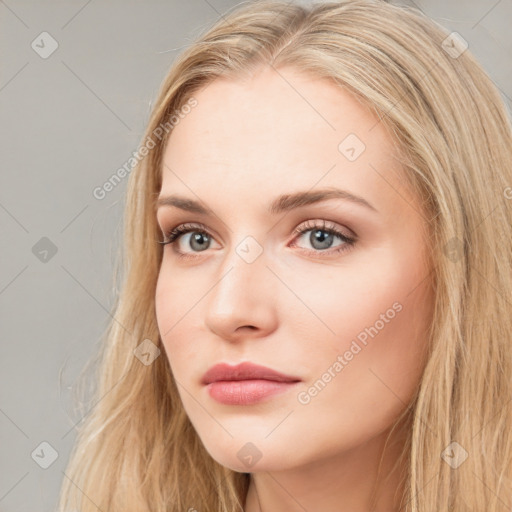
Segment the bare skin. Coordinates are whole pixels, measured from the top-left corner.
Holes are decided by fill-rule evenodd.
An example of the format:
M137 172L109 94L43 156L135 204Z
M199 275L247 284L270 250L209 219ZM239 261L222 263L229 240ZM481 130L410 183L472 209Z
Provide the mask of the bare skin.
M192 224L192 232L181 235L173 244L165 245L156 292L156 310L159 329L185 410L209 454L219 463L238 472L252 473L245 507L246 512L301 511L346 512L399 511L399 469L383 480L397 460L407 432L399 429L385 452L379 479L377 469L389 428L410 403L423 372L433 300L425 234L428 222L413 194L398 177L403 170L395 158L394 145L378 118L350 95L333 84L289 68L277 71L264 67L248 81L219 79L194 95L199 104L174 128L165 151L161 197L173 194L195 200L214 211L208 216L164 204L156 215L163 235L182 223ZM202 375L216 362L235 363L250 361L301 379L287 390L251 405L227 405L214 400L201 382ZM272 215L266 208L279 195L338 188L365 199L373 207L336 197ZM323 229L324 225L356 240L353 245ZM201 240L198 222L208 231ZM309 230L301 235L293 232L297 228ZM188 254L189 258L180 258L175 250ZM342 143L350 133L358 137ZM246 256L258 256L249 263Z

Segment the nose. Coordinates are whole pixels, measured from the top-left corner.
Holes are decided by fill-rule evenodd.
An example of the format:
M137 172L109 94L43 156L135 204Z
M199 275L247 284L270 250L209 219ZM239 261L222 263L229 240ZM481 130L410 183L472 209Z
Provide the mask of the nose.
M267 266L267 261L263 252L255 261L249 263L234 250L220 268L213 287L207 297L206 304L205 324L210 331L227 341L236 342L246 338L257 338L267 336L276 328L277 321L276 306L278 281Z

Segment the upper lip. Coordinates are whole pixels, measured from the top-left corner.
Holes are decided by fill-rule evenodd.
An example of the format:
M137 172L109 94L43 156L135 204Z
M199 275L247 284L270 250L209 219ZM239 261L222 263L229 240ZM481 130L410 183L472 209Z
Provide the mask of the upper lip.
M210 368L203 376L201 380L202 384L208 384L217 381L228 381L249 380L258 379L275 381L280 382L296 382L302 380L297 377L286 375L269 368L249 362L244 362L234 366L224 363L217 364Z

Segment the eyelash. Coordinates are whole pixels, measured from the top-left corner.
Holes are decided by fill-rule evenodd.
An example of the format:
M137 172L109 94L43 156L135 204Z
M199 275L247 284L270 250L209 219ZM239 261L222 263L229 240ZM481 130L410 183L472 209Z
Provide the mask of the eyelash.
M294 230L293 234L298 237L312 230L320 230L340 238L344 243L333 250L316 250L312 249L306 251L316 253L327 253L330 255L342 253L351 249L357 240L356 238L349 237L341 232L332 225L327 225L326 221L322 221L321 225L312 221L307 221L306 224ZM196 224L183 224L174 228L165 234L165 240L157 242L162 245L174 245L177 240L182 236L190 232L196 232L207 236L213 238L209 233L206 227L202 223ZM175 252L179 258L195 258L200 252L194 254L184 253L174 248Z

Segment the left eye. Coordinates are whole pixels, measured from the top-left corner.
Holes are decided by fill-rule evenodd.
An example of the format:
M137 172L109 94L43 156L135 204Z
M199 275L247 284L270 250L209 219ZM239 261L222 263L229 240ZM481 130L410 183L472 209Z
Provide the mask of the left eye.
M308 225L302 225L294 231L298 238L303 237L306 233L311 232L308 239L313 249L305 249L311 252L317 253L324 252L331 247L334 239L337 238L341 240L341 244L335 247L335 251L329 251L329 254L336 253L350 249L354 244L356 239L341 232L333 225L328 225L324 220L321 225L316 224ZM209 245L213 238L208 232L206 227L202 225L189 225L183 224L170 231L164 241L159 243L163 245L169 244L174 245L182 239L187 234L191 235L186 243L188 247L192 248L192 253L197 252L202 252L209 248ZM187 252L175 248L175 252L181 257L193 257ZM296 242L291 245L296 247Z
M311 232L306 238L314 250L323 251L332 247L333 241L336 237L343 242L337 246L353 243L353 240L337 230L333 229L328 229L320 227L316 227L318 228L303 229L298 232L299 238L304 237L306 233Z

